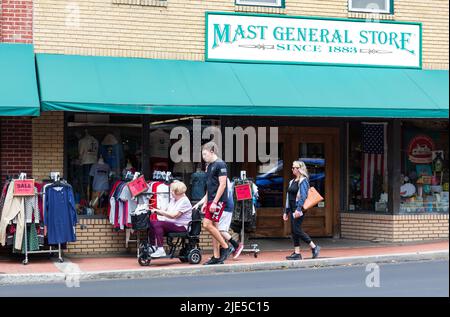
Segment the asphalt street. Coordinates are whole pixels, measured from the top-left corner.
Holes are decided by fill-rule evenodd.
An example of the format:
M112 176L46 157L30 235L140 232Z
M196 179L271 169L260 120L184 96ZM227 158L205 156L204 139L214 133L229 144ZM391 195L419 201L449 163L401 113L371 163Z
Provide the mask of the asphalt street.
M346 266L327 268L279 270L197 276L166 277L146 279L94 281L81 281L78 288L76 283L71 283L69 287L65 284L18 285L10 286L0 286L0 297L36 296L41 297L107 297L111 296L128 297L144 296L175 297L282 297L290 296L301 297L326 297L330 296L345 297L349 296L354 297L389 297L404 296L408 297L449 296L449 261L425 261L384 264L372 267L360 266Z

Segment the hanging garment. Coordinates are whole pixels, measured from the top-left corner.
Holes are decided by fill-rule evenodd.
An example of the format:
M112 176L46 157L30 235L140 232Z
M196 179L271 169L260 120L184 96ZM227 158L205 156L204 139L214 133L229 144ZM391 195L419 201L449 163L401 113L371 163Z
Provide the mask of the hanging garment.
M7 194L5 200L1 216L0 223L0 244L4 246L6 241L6 230L9 223L17 216L17 222L16 229L18 237L15 242L15 248L20 250L21 248L25 222L24 220L25 216L24 197L16 196L13 195L14 187L14 179L8 188Z
M24 236L22 241L22 246L21 250L16 250L18 249L13 248L13 253L17 253L21 252L23 255L25 252L25 243L27 243L27 251L35 251L39 250L39 242L36 227L36 225L32 223L32 224L27 225L27 239L26 241ZM14 242L16 238L16 235L14 235Z
M8 188L10 183L9 181L6 181L4 185L0 194L0 220L1 218L2 210L3 208L7 193Z
M54 244L70 242L76 242L75 226L77 223L77 217L74 200L73 191L70 185L57 182L58 183L52 184L45 188L45 199L44 203L45 207L44 222L47 227L48 244Z

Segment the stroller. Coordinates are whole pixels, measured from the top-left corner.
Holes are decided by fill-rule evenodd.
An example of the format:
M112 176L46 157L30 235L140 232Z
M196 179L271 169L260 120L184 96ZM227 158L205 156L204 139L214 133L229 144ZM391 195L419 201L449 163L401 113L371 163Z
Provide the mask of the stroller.
M172 259L173 258L178 257L182 263L188 262L191 264L200 264L202 257L201 250L199 246L200 238L202 215L199 209L192 209L192 219L188 225L187 232L181 233L167 233L167 244L169 248L169 251L166 256L157 258L157 259L166 258ZM133 229L138 230L145 230L146 234L146 238L139 242L138 251L138 263L142 266L149 266L152 259L150 254L154 251L149 241L148 235L149 221L150 223L149 213L137 216L134 220L132 216ZM153 260L157 260L154 257Z

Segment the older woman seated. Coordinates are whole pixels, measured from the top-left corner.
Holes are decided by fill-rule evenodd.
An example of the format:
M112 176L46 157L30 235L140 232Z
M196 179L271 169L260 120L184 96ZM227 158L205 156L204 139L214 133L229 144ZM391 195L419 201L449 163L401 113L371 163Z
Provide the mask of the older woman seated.
M152 258L156 258L166 256L163 244L164 235L173 232L187 232L188 223L191 221L192 213L192 206L189 199L185 194L187 189L186 185L182 182L177 181L172 183L170 187L171 196L170 201L166 210L154 209L151 210L157 214L158 221L152 221L149 230L149 234L150 242L156 251L151 254Z

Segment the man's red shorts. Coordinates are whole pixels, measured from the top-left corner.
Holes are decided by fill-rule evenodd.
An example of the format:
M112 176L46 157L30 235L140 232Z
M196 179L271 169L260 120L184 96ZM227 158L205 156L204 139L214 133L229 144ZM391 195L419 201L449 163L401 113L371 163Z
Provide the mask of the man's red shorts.
M210 212L210 207L212 203L213 202L209 202L206 204L205 211L205 218L215 222L219 222L220 219L223 212L225 208L225 202L219 202L218 201L216 210L214 212Z

